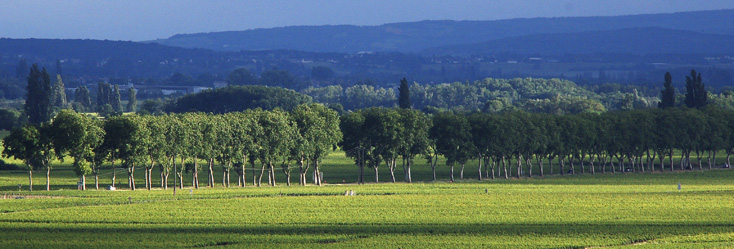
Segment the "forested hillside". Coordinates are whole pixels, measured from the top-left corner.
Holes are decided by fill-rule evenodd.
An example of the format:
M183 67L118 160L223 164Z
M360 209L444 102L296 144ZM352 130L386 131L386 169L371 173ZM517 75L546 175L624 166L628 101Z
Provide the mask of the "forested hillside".
M698 54L707 55L734 54L734 35L707 34L696 31L665 29L653 27L627 29L581 32L577 33L549 34L524 36L504 38L475 44L451 46L425 49L422 54L433 55L489 55L503 53L543 56L562 56L566 54L633 54L637 55L658 54Z
M567 33L649 27L684 30L714 34L734 35L734 30L731 25L734 10L707 11L604 17L575 17L518 19L487 21L429 21L385 24L378 26L352 26L348 25L328 26L298 26L240 31L219 32L176 35L166 39L160 39L153 42L166 45L193 48L202 48L223 51L286 49L321 52L332 52L355 53L361 51L385 51L416 52L431 47L484 42L501 38L540 34Z

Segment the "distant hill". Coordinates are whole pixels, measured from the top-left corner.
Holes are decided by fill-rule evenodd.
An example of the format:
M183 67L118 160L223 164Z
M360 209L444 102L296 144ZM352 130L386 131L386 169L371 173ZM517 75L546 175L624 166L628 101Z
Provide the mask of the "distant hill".
M201 48L224 51L287 49L317 52L334 52L353 53L361 51L381 51L416 52L433 47L477 43L511 37L546 34L572 33L652 27L692 31L709 34L734 35L734 10L717 10L660 14L654 14L602 17L575 17L516 19L489 21L427 21L385 24L378 26L353 26L349 25L329 26L298 26L240 31L219 32L175 35L166 39L160 39L152 42L166 45L189 48Z
M0 38L0 65L11 67L17 64L20 57L26 58L31 63L38 63L51 69L57 60L61 60L65 74L84 75L94 75L111 77L118 76L156 77L177 72L189 72L193 73L202 72L202 68L222 60L219 52L201 49L191 49L144 43L123 41L67 39L14 39Z
M506 38L473 44L448 46L423 50L423 54L430 55L490 55L501 53L524 55L542 55L587 54L634 54L638 55L655 54L692 54L707 55L734 54L734 35L707 34L691 31L676 30L648 27L617 30L593 31L564 34L556 34L534 35Z

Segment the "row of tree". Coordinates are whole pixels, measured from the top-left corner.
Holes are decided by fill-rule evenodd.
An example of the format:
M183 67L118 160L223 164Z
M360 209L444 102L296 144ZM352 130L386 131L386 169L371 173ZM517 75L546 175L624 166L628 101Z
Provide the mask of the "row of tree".
M543 162L547 160L550 173L554 172L553 161L559 162L556 174L595 172L599 169L604 172L629 171L674 170L673 157L680 153L680 170L697 168L702 169L704 156L708 162L709 170L715 165L716 152L726 151L728 164L730 155L734 152L734 112L711 106L702 109L676 108L610 112L600 114L588 113L562 116L515 111L496 114L475 113L470 115L449 113L429 115L409 109L370 108L343 115L341 126L344 137L341 146L360 168L359 182L364 182L363 167L370 167L377 173L378 167L384 163L390 171L391 181L395 181L394 172L397 162L401 158L406 182L411 182L411 163L417 155L424 155L433 171L433 180L436 180L435 171L439 155L444 156L446 165L451 167L450 180L454 180L454 165L461 165L460 177L464 179L464 166L471 160L478 160L478 178L488 177L494 179L498 174L507 178L515 171L515 177L547 174ZM508 165L513 159L517 163L513 166ZM534 163L539 172L533 173Z
M94 174L96 187L101 163L110 162L113 170L113 187L117 161L127 170L130 189L135 189L134 173L137 166L145 168L146 189L152 187L152 170L158 167L161 177L161 187L166 189L169 176L173 172L182 187L184 173L192 172L193 186L198 188L200 162L205 162L209 186L214 186L214 164L220 165L223 175L222 184L229 186L230 170L237 173L238 185L245 186L246 164L252 168L252 183L259 186L266 171L269 184L275 185L275 173L279 165L290 184L291 169L297 169L300 184L305 184L308 169L314 169L317 184L321 184L319 163L338 143L359 168L359 182L364 183L364 167L373 168L378 183L378 169L383 164L390 170L391 182L397 181L394 173L401 160L405 182L412 182L411 166L416 158L424 157L432 169L434 181L440 155L451 169L450 180L454 181L454 165L461 166L459 177L464 179L464 168L470 160L478 161L477 178L514 177L553 174L610 172L703 169L704 157L710 170L715 163L716 153L723 151L727 154L727 166L734 149L734 112L711 106L702 109L674 108L557 116L517 111L494 114L476 113L468 115L449 113L427 114L413 109L370 108L352 112L339 118L336 112L320 104L299 105L290 112L277 109L271 111L253 110L222 114L191 113L155 116L128 115L113 117L103 121L67 110L61 111L52 122L15 128L3 141L5 148L3 156L21 159L28 165L30 178L34 169L45 168L48 182L52 159L70 157L74 160L72 165L83 183L87 174ZM674 165L673 157L681 157L680 164Z
M199 188L200 160L208 163L208 186L215 186L214 163L221 165L223 176L222 184L229 186L230 170L237 171L239 186L246 185L245 171L246 164L250 163L253 170L253 184L260 186L263 174L267 171L269 184L275 185L275 172L278 165L286 175L290 186L291 170L297 168L299 173L299 183L306 184L306 174L311 167L316 173L316 184L321 185L319 162L340 142L339 119L336 112L319 104L297 106L290 112L279 110L265 111L258 109L217 115L198 113L191 113L155 116L124 115L112 117L103 121L69 110L63 110L56 115L52 122L45 122L38 125L29 124L15 129L3 140L4 147L3 156L16 158L25 162L29 170L30 189L32 190L32 175L34 169L46 168L47 183L45 188L50 189L51 160L55 157L61 160L68 156L73 159L73 166L83 185L86 185L86 175L93 174L95 178L95 187L99 188L98 174L102 163L110 162L113 170L112 187L115 183L117 161L127 170L129 189L136 189L134 175L136 167L144 167L146 188L152 188L152 170L157 167L160 171L162 188L167 189L168 178L171 173L177 175L179 186L184 186L183 177L186 172L193 172L193 187ZM255 165L260 166L259 175L255 170Z

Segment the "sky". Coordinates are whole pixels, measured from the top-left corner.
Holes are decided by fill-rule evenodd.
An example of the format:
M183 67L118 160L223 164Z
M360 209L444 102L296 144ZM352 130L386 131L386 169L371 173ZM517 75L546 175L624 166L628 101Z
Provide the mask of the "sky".
M387 23L429 20L493 20L517 18L579 16L607 16L637 14L666 13L701 10L734 9L734 1L730 0L509 0L242 0L114 0L0 0L0 37L11 38L106 39L110 40L143 41L169 37L176 34L241 30L303 25L378 25Z

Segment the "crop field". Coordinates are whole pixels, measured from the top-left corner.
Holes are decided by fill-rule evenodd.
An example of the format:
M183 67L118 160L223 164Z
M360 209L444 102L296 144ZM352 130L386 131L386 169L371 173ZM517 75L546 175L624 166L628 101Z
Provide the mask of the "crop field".
M172 189L143 190L142 172L137 173L140 189L135 191L123 189L116 191L91 190L83 191L73 190L77 179L67 164L60 164L51 173L52 191L44 191L45 171L34 172L34 191L18 191L17 184L27 185L28 176L26 171L0 171L0 248L167 247L203 247L216 246L239 247L343 248L357 247L400 248L455 248L459 247L550 248L624 247L647 248L734 247L734 171L722 170L683 172L558 176L528 179L469 180L429 183L430 168L422 164L414 166L414 178L422 179L416 183L354 184L356 167L340 153L335 153L323 163L326 186L285 186L281 180L276 187L235 187L222 187L193 189L187 186L172 196ZM109 185L109 172L103 171L100 186ZM381 167L381 181L389 181L389 172ZM475 178L476 166L467 166L467 175ZM441 178L445 180L449 170L441 164ZM126 171L118 169L118 178L125 182ZM345 191L354 191L354 196L344 196ZM186 178L185 184L190 185L192 179Z

